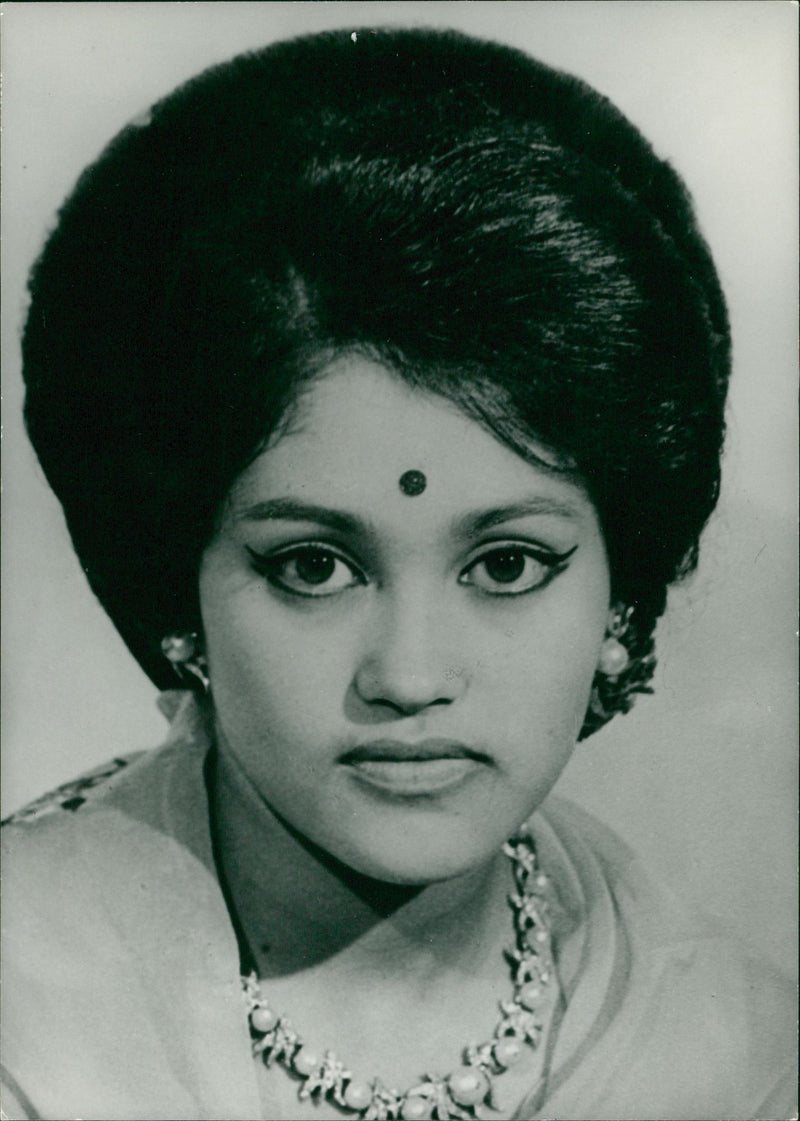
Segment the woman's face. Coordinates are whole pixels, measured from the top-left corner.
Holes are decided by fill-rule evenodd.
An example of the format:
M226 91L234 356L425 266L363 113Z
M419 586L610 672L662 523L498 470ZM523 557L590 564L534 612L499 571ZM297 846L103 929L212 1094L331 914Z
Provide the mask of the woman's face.
M397 883L426 883L463 873L490 859L541 802L570 758L586 708L609 609L609 576L604 544L594 507L577 481L525 462L444 399L413 389L372 361L356 356L336 361L304 396L297 424L238 477L201 565L200 596L220 748L236 757L268 805L295 829L347 865L374 877ZM406 493L399 482L409 470L425 475L421 493Z

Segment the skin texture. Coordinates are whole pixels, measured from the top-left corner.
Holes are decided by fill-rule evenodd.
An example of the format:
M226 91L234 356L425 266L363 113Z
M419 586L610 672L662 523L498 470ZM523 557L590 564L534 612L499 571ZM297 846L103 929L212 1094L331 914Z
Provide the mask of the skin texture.
M502 844L543 800L570 758L586 707L609 610L609 575L603 539L593 507L578 481L525 461L444 400L413 390L384 368L362 356L340 357L306 392L293 427L239 476L200 567L200 596L221 760L239 771L266 807L301 838L355 872L392 885L425 885L469 876L492 863ZM354 767L345 753L378 741L415 745L433 736L463 745L465 758ZM524 502L529 511L466 535L464 520ZM326 515L295 517L297 503L348 514L359 526L325 526ZM427 490L410 500L397 485L409 468L425 472ZM522 550L550 558L572 554L562 562L547 564ZM317 553L293 552L311 541Z
M220 869L248 951L273 1008L287 1013L312 1049L332 1048L360 1077L408 1088L427 1070L453 1071L466 1042L492 1037L499 1002L509 997L510 867L500 848L544 798L571 756L586 706L609 611L609 566L595 510L578 482L568 475L525 462L446 401L411 388L381 366L355 354L336 361L309 387L287 432L251 464L233 487L201 564L200 593L218 748L214 809ZM309 1109L284 1071L259 1065L265 1117L307 1120ZM508 1117L540 1076L545 1047L527 1053L500 1081L504 1103L496 1116ZM389 741L395 755L434 737L434 761L353 760L352 749ZM425 491L409 498L397 484L409 469L425 473ZM341 1115L324 1102L313 1109L320 1121ZM559 998L555 981L543 1014L546 1023Z

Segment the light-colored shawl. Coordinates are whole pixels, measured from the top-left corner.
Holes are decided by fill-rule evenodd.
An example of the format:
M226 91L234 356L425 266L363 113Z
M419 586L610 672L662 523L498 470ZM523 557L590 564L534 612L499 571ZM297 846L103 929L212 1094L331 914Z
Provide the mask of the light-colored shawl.
M204 769L209 740L201 714L190 693L180 699L168 742L105 779L74 813L65 797L4 829L3 1063L8 1090L3 1109L10 1118L254 1120L263 1116L240 989L238 948L212 859ZM560 895L554 950L567 1005L553 1042L548 1083L517 1110L516 1119L738 1119L790 1117L794 1106L792 994L780 977L654 887L629 851L610 831L575 807L551 798L532 821L541 859Z

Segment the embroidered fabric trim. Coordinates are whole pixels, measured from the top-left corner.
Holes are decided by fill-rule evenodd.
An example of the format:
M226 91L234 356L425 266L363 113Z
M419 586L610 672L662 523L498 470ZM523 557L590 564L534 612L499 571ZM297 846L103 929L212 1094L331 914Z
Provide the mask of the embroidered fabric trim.
M86 802L90 791L100 786L129 765L136 756L126 758L120 757L114 758L94 769L46 793L7 817L1 824L14 824L35 820L60 810L76 811Z

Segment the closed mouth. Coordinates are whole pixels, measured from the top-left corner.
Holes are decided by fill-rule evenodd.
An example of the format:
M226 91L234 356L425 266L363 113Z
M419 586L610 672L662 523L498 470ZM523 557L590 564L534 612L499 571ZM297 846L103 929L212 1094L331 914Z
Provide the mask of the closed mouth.
M491 760L488 755L455 740L440 738L432 738L414 743L391 740L380 740L357 746L344 753L340 758L340 762L353 765L370 762L406 763L464 759L487 763Z
M430 739L416 743L385 740L377 741L350 749L339 760L359 782L387 796L410 798L429 797L455 789L476 776L491 761L489 756L457 741L442 739Z

